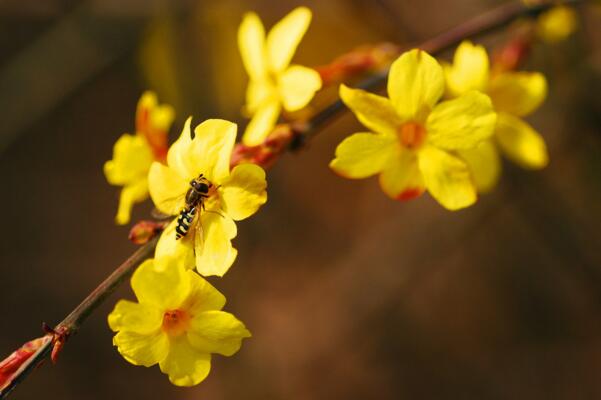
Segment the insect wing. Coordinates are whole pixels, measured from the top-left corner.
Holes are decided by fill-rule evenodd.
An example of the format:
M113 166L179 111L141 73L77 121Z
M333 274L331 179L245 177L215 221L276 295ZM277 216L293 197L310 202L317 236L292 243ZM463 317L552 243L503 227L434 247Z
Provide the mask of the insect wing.
M194 237L195 241L194 246L195 254L196 256L196 249L200 248L204 250L204 232L202 224L202 222L200 214L201 214L200 210L199 209L196 216L197 220L195 227Z

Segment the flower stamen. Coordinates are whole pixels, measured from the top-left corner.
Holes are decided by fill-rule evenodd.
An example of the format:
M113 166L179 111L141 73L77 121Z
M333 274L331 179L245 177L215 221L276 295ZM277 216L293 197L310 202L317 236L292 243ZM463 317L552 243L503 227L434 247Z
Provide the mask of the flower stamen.
M166 333L171 336L176 336L180 335L186 331L189 327L190 315L186 311L177 309L175 310L168 310L163 314L162 330Z
M421 146L425 140L426 134L426 130L424 126L416 122L408 122L398 127L398 136L401 143L404 147L411 149L415 149Z

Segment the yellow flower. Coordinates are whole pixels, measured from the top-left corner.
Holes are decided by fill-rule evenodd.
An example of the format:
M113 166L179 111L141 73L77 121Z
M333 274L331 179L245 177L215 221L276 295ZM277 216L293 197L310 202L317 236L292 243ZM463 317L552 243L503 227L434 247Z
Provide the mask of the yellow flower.
M476 192L466 163L455 155L455 151L473 148L491 135L496 119L489 97L477 91L471 91L456 99L437 104L443 94L445 85L442 67L426 51L412 50L400 56L391 66L388 81L389 99L363 91L340 86L340 97L371 133L357 133L345 139L336 149L336 157L330 164L331 168L344 177L357 179L379 174L379 182L384 192L392 198L402 200L419 196L426 188L441 205L452 211L474 204L476 198Z
M177 219L171 222L161 236L157 245L156 258L175 257L185 267L192 268L196 265L198 272L205 276L212 275L222 276L231 266L237 255L237 250L232 247L231 240L237 235L236 221L244 219L254 214L267 198L265 172L261 167L253 164L243 164L236 166L230 173L230 159L235 141L237 128L235 124L228 121L215 119L208 120L194 128L195 136L192 140L190 125L192 119L188 119L180 137L170 148L167 157L167 165L157 162L152 163L148 176L150 195L157 208L163 213L169 215L179 215L185 206L185 195L191 186L190 182L201 175L209 181L210 190L203 206L197 209L187 234L181 239L176 238Z
M162 372L166 373L173 384L180 386L193 386L204 380L210 371L211 353L218 353L229 357L239 350L242 339L252 336L242 322L229 313L221 311L226 301L225 297L205 280L192 271L186 270L167 259L161 262L150 259L140 265L131 278L131 285L139 303L124 300L120 300L108 317L109 326L116 334L113 339L113 343L124 358L132 364L149 367L158 363Z
M116 223L122 225L129 223L131 211L134 203L144 201L148 196L147 176L149 168L153 161L164 161L167 150L167 138L168 132L174 118L174 109L168 105L158 105L156 95L151 92L144 92L138 103L136 113L136 135L124 134L115 143L113 153L113 159L105 163L104 172L108 182L113 185L123 186L120 197L119 206L116 218Z
M246 96L246 111L252 118L247 127L243 137L243 144L250 146L258 145L263 142L276 123L282 108L290 112L300 110L308 104L322 85L321 78L315 70L297 65L289 65L298 45L309 25L311 18L311 11L305 7L297 7L274 26L266 37L262 22L256 14L251 12L245 15L238 32L238 42L243 62L250 78Z
M576 13L573 8L565 6L556 6L540 15L538 19L537 18L536 28L538 36L545 41L551 43L555 43L564 40L576 30L578 22Z
M468 162L479 192L489 191L497 183L501 168L497 147L512 161L526 169L539 169L548 165L548 154L543 137L521 118L531 113L538 108L546 96L547 86L545 77L539 72L491 72L488 55L484 47L475 45L465 40L456 50L452 65L444 64L447 86L447 94L451 97L459 96L471 90L478 90L488 94L498 115L493 140L483 143L475 149L460 151L460 155Z

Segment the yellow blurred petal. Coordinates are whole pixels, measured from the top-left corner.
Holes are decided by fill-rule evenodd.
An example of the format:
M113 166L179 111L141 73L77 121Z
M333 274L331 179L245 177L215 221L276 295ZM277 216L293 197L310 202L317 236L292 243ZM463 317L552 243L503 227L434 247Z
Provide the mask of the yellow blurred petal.
M424 184L422 176L419 170L417 160L415 154L410 151L400 149L390 160L383 170L379 177L379 182L382 189L386 195L395 200L410 200L422 194L424 190Z
M458 47L455 53L452 65L444 67L447 86L447 90L450 96L455 97L463 94L471 90L485 91L489 80L489 59L485 48L480 45L475 45L469 41L463 41Z
M488 96L476 91L471 91L455 99L442 102L436 106L429 116L426 125L428 143L444 149L452 150L473 148L483 140L492 136L497 116L492 107L492 102Z
M189 269L186 273L191 288L188 296L184 301L181 307L189 311L193 315L197 315L205 311L218 310L222 309L226 302L225 296L212 286L208 281L201 277L195 272Z
M192 117L189 117L185 123L179 138L170 146L167 155L167 165L175 171L183 179L192 179L192 166L188 157L188 152L192 142L191 125Z
M116 223L120 225L124 225L130 222L130 217L133 204L141 202L148 198L148 182L146 176L138 181L125 186L121 191L118 210L116 217Z
M576 30L578 23L578 19L575 11L573 8L565 6L557 6L540 15L537 21L537 34L545 41L551 43L555 43L565 39L569 36Z
M492 140L485 140L476 147L472 149L459 151L459 155L467 164L471 172L474 182L479 193L486 193L491 191L497 184L501 171L501 162L497 148Z
M320 75L313 69L301 66L295 65L285 70L279 77L279 89L283 105L286 110L291 112L299 110L305 107L311 101L315 94L321 87L322 84Z
M222 276L226 273L233 263L237 254L237 250L232 247L231 240L237 235L237 229L235 224L232 219L225 215L220 215L213 212L204 212L201 217L203 241L195 240L196 266L199 273L204 276Z
M443 93L445 88L444 76L442 68L436 60L424 51L416 49L403 53L391 66L388 81L388 93L393 105L403 122L410 121L423 122Z
M161 327L163 315L160 309L148 304L140 304L125 300L120 300L116 305L112 312L108 316L108 321L110 328L114 331L125 330L141 334L149 334L154 332Z
M277 89L270 79L264 79L262 80L251 80L247 88L246 97L246 106L244 111L252 116L263 104L272 101L279 101Z
M267 37L267 50L270 68L272 72L277 73L283 71L289 64L295 52L311 21L312 13L307 7L298 7L292 11L272 27Z
M362 124L374 132L396 137L397 130L403 122L397 114L390 100L384 97L373 94L360 89L353 89L341 84L339 92L342 100L353 112Z
M499 112L504 112L519 116L525 116L536 110L543 102L547 93L547 85L546 80L543 74L536 72L514 72L502 74L491 80L490 87L488 92L493 102L495 109Z
M243 20L238 31L238 44L244 66L251 79L261 79L265 77L267 73L267 54L265 48L265 32L261 21L255 13L249 12L244 15Z
M230 161L236 138L237 130L237 125L229 121L218 119L209 119L197 126L194 130L195 136L188 150L188 159L191 166L191 179L197 177L202 173L213 185L218 185L229 175Z
M256 212L260 206L264 204L267 200L265 171L260 167L254 164L242 164L235 167L228 178L219 189L219 194L221 198L223 211L234 220L241 220L247 218Z
M544 140L540 134L534 130L531 126L521 119L505 113L500 113L495 132L495 137L499 146L505 155L512 161L524 168L529 169L540 169L548 165L549 159L547 149Z
M190 269L195 267L194 247L194 233L191 229L183 239L176 240L176 234L175 229L177 225L177 221L175 218L167 227L160 236L155 252L155 263L159 264L162 269L169 267L174 264L185 269ZM163 266L167 261L169 265Z
M175 117L175 112L172 106L165 104L159 106L157 96L153 91L145 91L138 102L136 113L136 128L139 130L144 130L149 129L155 131L169 132L168 131Z
M138 300L142 304L146 304L151 305L162 310L168 310L177 308L188 295L190 288L189 282L185 277L185 270L175 264L169 265L165 269L165 265L155 264L154 260L150 259L142 263L135 271L131 279L131 286Z
M125 185L138 180L146 175L153 160L152 152L145 139L139 136L124 134L117 141L114 146L113 153L113 159L105 163L104 168L104 172L108 182L113 185Z
M169 352L166 358L160 362L160 370L169 375L169 379L174 385L181 386L193 386L198 384L206 378L210 371L210 366L211 358L210 354L199 352L192 347L185 334L175 338L171 338Z
M388 162L390 158L396 154L397 141L394 137L370 133L356 133L346 138L337 146L335 159L331 161L330 166L336 173L346 178L353 179L362 179L376 174L382 171Z
M165 333L160 330L158 330L151 334L143 334L127 331L121 331L116 334L113 339L114 346L117 346L119 353L131 364L149 367L158 363L165 359L169 351L169 341Z
M466 163L460 159L444 151L432 146L426 146L419 150L418 156L419 168L422 173L426 187L430 194L444 207L450 210L457 210L472 205L477 199L475 187L470 172Z
M278 101L271 101L261 106L254 115L248 124L242 139L243 143L248 146L255 146L264 142L264 141L274 128L278 119L281 109L281 107Z
M148 176L148 187L150 195L156 207L163 213L167 215L175 215L179 213L185 204L184 198L190 184L174 170L158 162L154 162L151 166Z
M241 346L242 339L252 336L242 322L229 313L221 311L207 311L195 316L191 322L191 326L188 332L188 338L191 345L197 350L204 353L218 353L226 356L230 356L237 352Z

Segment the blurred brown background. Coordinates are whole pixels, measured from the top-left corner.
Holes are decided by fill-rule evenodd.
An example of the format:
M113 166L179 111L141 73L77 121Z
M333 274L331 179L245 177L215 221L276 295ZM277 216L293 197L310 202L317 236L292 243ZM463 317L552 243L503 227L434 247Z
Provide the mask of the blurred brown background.
M601 399L601 13L589 8L578 33L562 45L536 47L527 68L545 71L550 83L550 98L530 120L547 137L552 164L543 172L525 172L506 166L503 182L493 194L482 197L475 207L456 213L448 213L427 196L403 205L385 198L374 179L355 181L339 179L326 167L342 137L361 128L349 113L321 133L303 153L283 157L269 175L269 202L256 216L239 225L238 261L223 280L211 280L228 298L227 309L243 319L254 335L233 358L214 356L213 369L207 381L192 389L175 388L158 369L129 366L112 346L106 316L118 298L134 296L126 285L90 318L79 334L70 341L56 366L45 365L13 393L16 399ZM4 211L0 247L0 357L41 333L41 322L56 323L135 248L126 239L128 228L113 225L118 191L106 184L101 168L118 136L133 129L135 103L143 90L152 89L178 110L173 137L189 114L197 121L213 116L239 121L246 80L237 51L236 31L244 10L257 10L268 27L297 5L304 4L314 9L314 21L294 60L309 67L322 64L359 45L386 40L405 43L427 38L503 2L478 0L408 0L250 1L36 0L0 1L0 206ZM146 218L151 205L136 207L134 219ZM500 41L503 34L486 37L487 45Z

